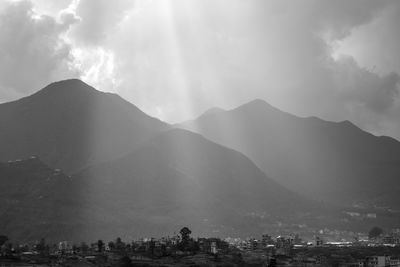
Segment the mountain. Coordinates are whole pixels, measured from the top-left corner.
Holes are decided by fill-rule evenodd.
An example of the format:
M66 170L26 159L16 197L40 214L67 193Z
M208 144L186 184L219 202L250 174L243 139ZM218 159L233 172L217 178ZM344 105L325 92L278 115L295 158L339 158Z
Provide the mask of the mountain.
M252 160L270 177L292 190L313 198L322 200L341 205L355 205L367 207L388 207L400 209L398 193L400 188L400 143L389 137L377 137L360 129L348 121L338 122L330 122L313 117L301 118L279 110L262 100L256 100L231 110L202 116L196 120L184 122L179 127L197 132L215 142L242 152Z
M94 166L83 171L73 178L82 182L87 191L85 195L91 197L86 199L87 207L99 206L108 211L103 213L102 233L112 233L122 235L127 232L137 236L145 234L152 236L158 236L176 231L186 225L198 234L209 236L243 235L258 232L271 226L280 218L295 218L300 213L318 208L319 205L286 189L270 179L246 157L238 152L213 143L199 135L181 129L173 129L161 134L123 158Z
M399 221L391 212L383 211L377 215L378 220L353 218L342 210L310 199L287 189L270 178L247 157L240 152L213 142L198 134L182 129L173 129L168 125L148 116L118 96L99 92L78 80L69 80L52 84L32 96L13 102L0 105L0 129L1 158L4 163L0 163L0 200L1 234L6 234L13 240L21 242L37 240L43 237L52 242L63 240L77 241L110 240L118 236L124 238L160 236L178 231L184 226L190 227L195 234L201 236L253 236L265 232L279 235L285 231L312 234L319 229L324 228L366 231L379 220L379 226L394 226ZM251 144L264 153L264 149L274 149L269 156L266 171L276 171L274 164L293 163L310 164L309 159L301 159L312 140L316 143L315 151L320 152L319 158L314 155L313 160L332 159L336 154L328 150L327 140L342 140L347 146L341 152L354 156L353 142L371 145L375 137L363 132L348 122L336 124L322 121L314 118L301 119L275 109L263 102L257 101L231 111L206 112L198 121L214 119L210 127L212 133L224 134L220 140L242 149ZM380 138L392 146L398 143L388 138ZM367 213L371 210L357 208L350 211ZM299 142L295 150L281 151L282 147L291 150L295 142ZM320 129L322 137L309 129ZM273 127L263 125L268 121L274 121ZM372 147L376 153L380 153L378 147ZM296 135L301 139L289 140ZM343 131L335 130L338 124ZM332 171L336 165L330 168L323 171ZM381 151L390 152L386 146ZM335 142L333 148L340 148ZM279 136L288 138L282 141Z
M197 134L178 129L170 130L170 126L147 115L131 104L116 95L100 92L78 80L67 80L51 84L33 95L16 101L0 105L0 161L9 163L0 163L1 202L0 215L2 219L0 230L14 240L29 241L44 237L49 240L95 240L101 238L109 240L119 236L159 236L177 231L186 224L198 233L209 235L245 234L269 227L282 218L291 218L294 222L299 214L316 208L320 209L319 205L286 189L270 179L247 158L240 153L209 141Z
M13 161L6 163L0 163L0 200L2 204L0 207L0 225L1 233L9 236L13 240L28 241L38 240L43 237L58 241L63 240L69 233L68 231L74 223L78 221L76 216L80 207L79 202L75 195L77 188L73 181L59 170L50 168L46 165L37 157L33 157L28 159Z
M133 105L114 94L100 92L79 80L73 79L53 83L32 95L16 101L0 105L0 161L5 161L26 158L32 155L38 156L47 164L56 168L60 168L67 173L72 173L92 164L116 158L128 153L142 143L168 127L168 125L147 115Z
M78 242L101 239L110 240L118 236L125 238L152 236L160 236L176 232L184 226L189 226L196 235L207 236L246 236L281 227L277 222L284 221L289 225L303 223L316 225L321 218L323 207L286 189L270 179L246 157L240 153L211 142L199 135L181 129L173 129L160 134L122 158L92 166L73 176L67 176L59 170L50 168L37 158L16 161L0 164L0 201L1 231L12 239L20 242L38 240L43 236L49 241L69 240ZM333 220L326 216L324 221ZM320 217L314 217L318 213Z
M210 115L215 114L222 112L223 112L226 110L216 107L212 108L211 108L207 110L201 115L200 114L199 118Z

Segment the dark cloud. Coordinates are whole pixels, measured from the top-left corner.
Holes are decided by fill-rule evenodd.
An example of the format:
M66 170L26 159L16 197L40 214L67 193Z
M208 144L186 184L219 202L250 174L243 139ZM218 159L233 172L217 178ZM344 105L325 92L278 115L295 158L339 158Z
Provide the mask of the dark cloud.
M392 107L395 101L399 94L399 87L400 78L399 74L393 72L389 74L384 76L383 76L375 86L373 87L377 89L373 91L370 98L366 102L368 106L375 111L379 112L383 112L387 110Z
M7 2L0 15L0 82L3 87L11 88L19 92L31 92L37 89L56 78L53 74L70 72L68 64L71 60L70 49L72 48L63 40L61 35L65 32L74 21L64 18L60 23L53 17L46 15L39 15L34 12L33 5L30 1L19 1L15 2ZM74 75L73 70L70 75Z
M336 1L308 0L300 1L256 0L252 1L230 0L143 1L137 0L97 1L77 0L57 5L55 13L35 19L30 1L24 1L7 5L7 12L2 12L0 29L4 37L0 37L1 47L0 55L6 64L0 64L0 78L4 77L3 87L21 89L36 83L44 83L58 77L65 78L78 70L83 79L100 89L117 92L150 114L171 122L188 119L213 106L230 108L256 98L262 98L282 109L303 116L318 116L331 120L351 120L362 128L374 132L400 137L400 123L394 114L400 110L398 45L400 41L398 30L400 2L390 0L378 1L372 0ZM53 1L36 0L35 4L45 10L55 10ZM13 34L16 28L25 29L19 34ZM375 68L364 63L373 61ZM21 73L21 79L16 79L15 73ZM337 49L345 43L344 49Z
M400 75L394 72L381 76L367 69L360 67L352 57L346 56L348 57L341 57L335 64L336 86L337 86L341 96L339 102L349 105L354 109L356 107L366 108L376 113L386 113L395 105L395 101L399 94Z

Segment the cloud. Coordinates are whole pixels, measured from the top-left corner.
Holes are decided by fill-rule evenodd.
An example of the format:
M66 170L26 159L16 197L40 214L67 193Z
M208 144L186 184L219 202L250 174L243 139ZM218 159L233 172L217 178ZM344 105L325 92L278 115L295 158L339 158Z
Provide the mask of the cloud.
M305 116L314 115L333 120L351 119L360 126L371 131L382 132L378 125L382 115L393 109L398 95L398 73L379 74L361 66L351 54L334 59L332 55L338 42L349 38L355 30L376 20L396 3L387 1L304 1L300 2L286 1L200 1L191 0L177 4L172 1L166 1L162 4L152 1L147 2L137 1L129 7L123 1L114 7L99 5L99 12L86 13L88 26L80 30L76 29L77 38L88 45L99 46L113 56L113 72L108 76L119 81L113 89L149 113L172 122L190 118L213 105L230 108L255 98L262 98L283 109ZM87 4L81 10L97 10ZM100 15L107 18L100 23L96 22ZM94 28L97 37L87 32ZM369 119L359 115L369 113ZM104 83L104 89L111 86ZM84 12L79 15L85 17Z
M377 114L383 114L389 112L395 105L399 93L400 75L394 72L384 75L379 75L372 71L359 66L353 57L347 56L341 56L338 60L333 63L334 70L332 70L335 81L334 85L337 89L337 94L341 97L336 100L337 104L342 104L343 107L350 107L353 112L358 108L363 110L367 109Z
M331 120L351 120L362 128L377 133L400 137L400 123L394 114L399 110L399 75L398 46L400 39L397 30L399 23L400 4L396 1L353 0L326 1L316 0L294 1L256 0L252 1L226 0L146 1L141 0L93 1L82 0L58 1L35 0L33 5L26 1L8 4L1 13L1 38L1 58L9 54L8 64L0 64L0 78L5 77L2 88L13 88L22 92L34 84L44 84L54 79L77 75L100 90L117 92L150 114L171 122L192 118L211 106L231 108L256 98L262 98L282 109L303 116L318 116ZM18 28L25 29L18 35L11 32ZM23 79L17 79L14 73L21 73ZM15 43L16 51L11 49Z
M71 62L70 47L68 43L61 37L75 21L64 16L59 22L52 16L36 14L33 4L29 1L18 1L16 2L8 2L1 11L0 18L0 83L2 87L11 88L17 92L26 94L36 90L57 78L58 76L63 77L68 73L73 76L78 74L69 68L69 63Z
M336 54L349 54L353 56L361 66L374 69L374 71L380 73L384 72L388 73L392 71L400 72L400 54L396 52L400 46L400 33L398 33L398 28L400 13L400 5L397 3L391 3L388 7L383 10L380 15L370 22L353 29L349 36L337 44Z
M135 0L115 0L111 1L107 0L98 0L94 1L79 1L76 12L82 19L80 25L74 29L74 34L77 40L78 41L85 45L95 45L93 46L103 45L109 36L114 34L112 33L117 30L118 24L135 4Z

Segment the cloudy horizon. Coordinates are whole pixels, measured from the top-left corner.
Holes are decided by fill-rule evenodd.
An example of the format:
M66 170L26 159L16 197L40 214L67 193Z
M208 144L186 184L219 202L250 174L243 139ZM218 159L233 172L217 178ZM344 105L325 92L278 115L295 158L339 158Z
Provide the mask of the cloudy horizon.
M40 0L7 0L0 3L0 103L11 101L33 93L51 82L71 78L79 78L99 90L117 93L149 114L171 123L193 118L211 107L232 108L257 98L265 100L275 107L300 116L314 116L333 121L350 120L361 128L378 135L387 135L400 139L400 53L400 35L397 28L400 23L400 2L396 1L273 1L207 0L167 1L125 0L110 1L64 0L60 1Z

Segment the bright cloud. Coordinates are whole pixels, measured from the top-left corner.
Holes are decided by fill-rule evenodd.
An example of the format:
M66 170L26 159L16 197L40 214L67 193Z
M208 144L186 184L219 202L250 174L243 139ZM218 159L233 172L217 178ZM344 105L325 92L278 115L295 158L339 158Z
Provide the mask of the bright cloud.
M24 0L0 5L0 86L5 93L0 93L0 100L14 98L14 93L27 94L54 80L74 76L79 77L101 90L116 92L152 115L171 122L188 119L213 106L230 108L255 98L262 98L282 109L304 116L313 115L332 120L349 119L361 127L378 134L387 134L400 138L399 103L399 55L400 37L397 28L400 23L400 3L396 1L325 1L317 0L295 1L276 1L204 0L166 1L126 0L108 1L68 0L62 1Z

